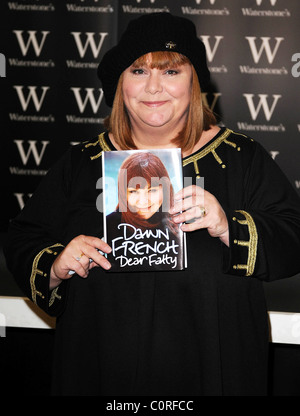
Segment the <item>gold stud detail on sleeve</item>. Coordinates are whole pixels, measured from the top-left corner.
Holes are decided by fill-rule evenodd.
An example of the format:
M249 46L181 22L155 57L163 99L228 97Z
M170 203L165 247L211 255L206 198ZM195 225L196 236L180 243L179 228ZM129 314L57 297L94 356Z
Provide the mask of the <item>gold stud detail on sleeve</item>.
M50 254L54 254L52 248L57 247L65 247L61 244L57 243L40 251L36 256L33 261L32 268L32 270L30 278L30 282L31 292L32 301L37 304L37 296L41 297L43 300L45 297L41 292L36 289L36 277L38 276L47 277L47 273L45 273L41 270L38 268L41 257L46 253Z
M241 210L235 211L241 214L245 217L245 220L236 220L239 224L248 226L249 236L249 241L240 240L236 240L239 246L243 246L248 248L248 256L247 265L236 265L236 269L246 269L246 276L251 276L254 272L256 261L257 254L258 236L256 226L254 221L252 217L248 212Z

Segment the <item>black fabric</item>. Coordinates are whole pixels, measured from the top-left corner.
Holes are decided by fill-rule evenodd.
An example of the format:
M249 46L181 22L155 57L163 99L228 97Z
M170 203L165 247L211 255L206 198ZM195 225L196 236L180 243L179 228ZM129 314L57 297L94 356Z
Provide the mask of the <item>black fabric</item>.
M268 323L262 282L291 276L300 270L299 250L300 246L300 205L299 198L275 163L259 144L243 136L223 128L216 137L198 152L183 161L184 176L196 179L195 164L204 180L205 189L215 195L226 212L230 227L230 244L229 248L203 230L187 233L188 266L186 270L174 272L109 273L99 268L92 269L87 280L74 275L53 298L48 289L48 278L41 273L36 275L34 283L45 299L52 299L53 303L47 306L41 296L36 296L36 301L50 314L52 308L57 319L53 388L53 395L188 395L192 396L213 395L267 395ZM102 236L102 215L96 210L96 200L102 192L95 186L101 174L101 141L71 148L50 172L23 211L11 224L8 244L5 250L9 266L22 289L31 297L33 263L40 272L44 260L35 261L42 248L59 243L65 246L71 239L79 234ZM113 149L106 135L106 144ZM47 252L46 256L56 256Z
M98 75L101 80L105 99L108 106L112 106L119 78L122 72L127 68L138 58L150 52L161 51L166 51L177 52L189 58L197 73L200 85L203 90L207 87L210 77L206 59L206 52L204 44L197 36L195 25L189 20L185 18L171 15L170 13L152 13L140 17L129 22L128 26L121 38L119 43L107 52L104 56L98 68Z

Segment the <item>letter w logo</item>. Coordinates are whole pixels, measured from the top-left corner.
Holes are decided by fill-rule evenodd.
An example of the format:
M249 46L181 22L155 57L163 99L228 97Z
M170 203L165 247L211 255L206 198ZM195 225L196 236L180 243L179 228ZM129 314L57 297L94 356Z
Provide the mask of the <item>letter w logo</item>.
M47 35L51 32L47 31L42 31L42 37L40 43L38 43L36 35L37 31L28 31L26 32L29 34L26 45L23 38L23 30L15 30L12 32L14 32L17 38L23 56L26 56L29 48L32 43L32 45L34 50L37 57L39 56L41 52L45 42Z
M271 5L274 6L276 5L277 0L270 0ZM256 0L256 3L259 7L261 5L263 0Z
M36 146L37 142L36 140L28 140L29 146L26 154L23 145L24 140L14 140L14 141L18 148L19 153L23 163L23 165L26 165L31 154L33 155L36 165L39 166L42 160L45 150L47 146L50 142L48 141L41 141L42 145L42 148L39 154Z
M254 121L255 121L262 107L265 117L268 122L271 118L276 106L278 101L282 96L280 95L273 94L273 102L270 108L267 100L268 96L268 94L258 94L259 98L259 101L256 107L255 106L253 100L254 94L243 94L243 95L246 99L253 122Z
M220 42L224 37L222 36L215 36L215 42L213 47L211 47L210 42L210 36L208 35L202 35L201 38L203 42L205 45L207 56L208 61L211 63L219 46Z
M80 113L84 113L87 103L89 102L91 106L94 113L96 114L98 111L102 101L103 97L103 92L102 88L99 88L99 97L97 102L94 95L94 88L85 88L86 94L84 99L82 99L81 94L81 88L76 87L70 88L73 92L79 109Z
M23 91L24 86L19 86L17 85L12 87L16 89L23 111L26 111L28 107L31 100L32 100L34 105L37 112L39 112L41 108L43 102L47 91L50 87L46 86L42 86L42 93L40 98L38 98L38 96L36 92L37 86L28 86L29 92L27 96L27 98L25 98Z
M214 5L216 0L209 0L210 4L213 5ZM199 4L200 5L202 0L196 0L196 4Z
M252 54L255 63L258 63L261 57L263 51L265 51L269 64L272 64L276 55L277 52L280 44L284 39L283 37L276 37L276 44L272 52L270 45L270 37L261 37L260 39L262 40L261 45L259 51L256 45L256 37L249 36L245 38L248 40L248 41Z
M98 58L99 53L102 47L104 40L108 34L107 32L99 32L100 38L98 45L96 45L95 38L94 39L95 32L85 32L86 36L86 40L84 46L82 41L81 40L81 32L71 32L74 38L80 57L82 58L84 57L88 47L89 45L91 49L95 59Z

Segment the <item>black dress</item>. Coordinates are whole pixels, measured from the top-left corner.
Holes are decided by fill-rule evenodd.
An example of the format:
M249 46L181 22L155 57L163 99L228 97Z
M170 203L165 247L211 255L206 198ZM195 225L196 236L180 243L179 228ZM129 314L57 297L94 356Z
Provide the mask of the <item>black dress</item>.
M93 268L86 280L75 275L50 293L48 289L50 267L57 255L70 240L80 234L103 236L102 215L97 211L96 202L101 196L101 189L96 188L97 181L101 176L101 151L113 149L106 134L101 134L96 141L72 147L50 171L22 212L12 223L7 246L5 250L8 264L18 282L28 296L49 314L57 316L56 343L54 362L53 395L187 395L191 396L212 395L265 395L267 391L268 322L262 282L293 276L300 271L300 202L298 196L273 160L259 144L247 137L223 128L207 145L183 161L184 176L195 179L197 175L204 177L204 188L217 198L227 215L230 229L230 249L217 239L210 237L205 229L187 233L188 268L183 271L120 273L108 273L100 268Z

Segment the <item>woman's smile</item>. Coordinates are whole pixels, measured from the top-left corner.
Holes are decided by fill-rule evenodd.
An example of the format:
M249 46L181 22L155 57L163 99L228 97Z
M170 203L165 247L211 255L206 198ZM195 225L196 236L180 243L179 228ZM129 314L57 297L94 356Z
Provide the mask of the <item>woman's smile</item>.
M155 127L169 126L171 130L181 131L186 121L187 114L190 103L191 95L192 70L190 64L183 64L176 68L172 68L160 69L151 67L151 57L149 57L149 63L141 68L129 67L124 71L123 88L122 87L124 101L132 126L137 126L139 129L147 127Z
M157 186L148 186L144 188L138 188L140 189L132 188L127 188L127 198L129 209L145 219L149 219L155 212L157 212L162 204L163 198L163 190L161 185Z
M152 108L156 108L160 107L164 105L169 101L167 100L163 101L141 101L142 103L148 107Z

